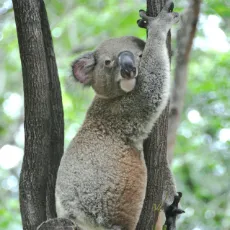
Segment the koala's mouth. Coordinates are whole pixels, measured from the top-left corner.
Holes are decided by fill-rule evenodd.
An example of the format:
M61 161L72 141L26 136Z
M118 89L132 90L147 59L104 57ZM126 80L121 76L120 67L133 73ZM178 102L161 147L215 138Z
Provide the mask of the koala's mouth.
M135 87L136 83L136 78L128 79L124 79L124 78L120 80L120 86L123 91L128 92L132 91Z
M120 72L120 76L119 80L120 86L123 91L128 92L132 91L135 87L136 83L137 71L136 67L132 66L134 65L128 65L130 66L126 66L126 68L121 68Z
M135 67L133 68L131 68L133 69L129 71L121 69L120 73L119 82L120 86L123 91L128 92L132 91L135 87L136 83L137 71Z

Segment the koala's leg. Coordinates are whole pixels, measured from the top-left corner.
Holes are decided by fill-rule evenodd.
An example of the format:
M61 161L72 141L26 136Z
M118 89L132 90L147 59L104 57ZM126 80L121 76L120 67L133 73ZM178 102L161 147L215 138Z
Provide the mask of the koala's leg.
M182 193L180 192L179 191L177 196L176 194L174 197L173 203L169 206L167 207L165 211L166 219L165 226L166 224L166 230L176 230L176 219L178 215L184 213L184 211L178 207L180 200L182 196Z
M178 207L182 194L181 192L176 193L176 189L173 177L168 164L166 161L164 171L164 176L165 180L164 187L163 200L165 216L166 219L165 224L167 230L176 230L176 220L178 215L184 213L184 211Z

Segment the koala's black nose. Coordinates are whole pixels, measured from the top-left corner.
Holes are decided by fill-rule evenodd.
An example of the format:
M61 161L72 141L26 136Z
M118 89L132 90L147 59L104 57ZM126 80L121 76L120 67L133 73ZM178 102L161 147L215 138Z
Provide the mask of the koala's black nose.
M121 68L121 72L120 72L122 77L127 79L131 79L135 77L136 76L136 72L135 61L133 53L129 51L122 51L118 56L118 61Z

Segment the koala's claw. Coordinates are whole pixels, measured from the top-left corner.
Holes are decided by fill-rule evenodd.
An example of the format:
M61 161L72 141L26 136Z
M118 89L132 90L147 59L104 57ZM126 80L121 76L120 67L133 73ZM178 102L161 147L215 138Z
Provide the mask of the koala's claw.
M147 28L147 22L144 20L140 19L136 21L138 22L137 23L140 28Z
M174 198L173 202L170 206L169 205L165 211L166 219L165 225L167 230L171 230L176 229L176 219L177 215L184 213L185 211L179 208L178 209L178 205L182 196L182 193L180 192L178 192L178 195L174 196Z
M142 19L147 20L148 20L149 17L147 16L146 11L145 11L141 9L140 11L139 9L139 15Z
M173 11L174 7L174 3L170 1L166 3L165 7L164 7L166 11L170 13L171 12Z
M142 10L139 10L139 16L142 18L138 20L137 23L140 28L147 28L148 24L148 20L149 21L151 17L150 17L146 15L146 11Z

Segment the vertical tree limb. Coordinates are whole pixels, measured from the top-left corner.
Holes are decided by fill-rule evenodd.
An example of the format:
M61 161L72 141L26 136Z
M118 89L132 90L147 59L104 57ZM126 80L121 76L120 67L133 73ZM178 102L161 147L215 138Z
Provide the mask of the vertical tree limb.
M195 35L200 9L201 0L191 0L188 7L183 14L181 18L181 25L177 33L177 47L176 64L174 78L174 84L172 89L170 105L169 123L168 134L168 154L169 162L172 162L173 150L175 145L176 137L176 132L179 125L181 113L182 113L183 105L187 82L187 75L189 58L193 42Z
M63 152L64 138L63 112L60 86L50 30L44 3L42 0L13 0L13 4L15 15L22 66L25 107L25 151L20 178L20 206L23 225L23 229L34 229L48 218L52 218L56 216L55 205L55 188L56 176L61 157Z
M49 170L46 195L47 199L46 206L47 215L47 219L54 218L56 217L55 196L55 188L57 173L61 158L64 151L64 126L63 109L62 102L61 91L56 62L51 33L46 10L43 0L40 0L40 9L41 23L44 43L45 47L47 66L48 67L49 81L50 106L51 112L51 132L50 155L48 164Z
M148 177L146 195L140 219L138 225L136 229L139 230L145 229L146 230L153 230L158 218L159 212L162 204L162 200L164 181L164 169L166 168L161 166L167 164L167 140L168 118L168 114L169 104L163 112L155 124L149 138L145 141L144 146L144 152L146 164L148 172ZM147 0L147 14L150 16L157 16L165 4L165 0ZM171 36L170 31L167 38L167 45L169 54L171 54ZM171 55L168 56L171 58Z
M23 226L24 229L35 229L42 221L46 220L46 189L48 168L47 164L50 148L51 129L50 124L50 116L51 116L49 100L49 81L46 58L41 26L39 7L38 1L34 0L13 0L13 4L15 15L22 68L24 93L25 115L25 119L24 123L25 127L25 147L19 187L20 204Z

